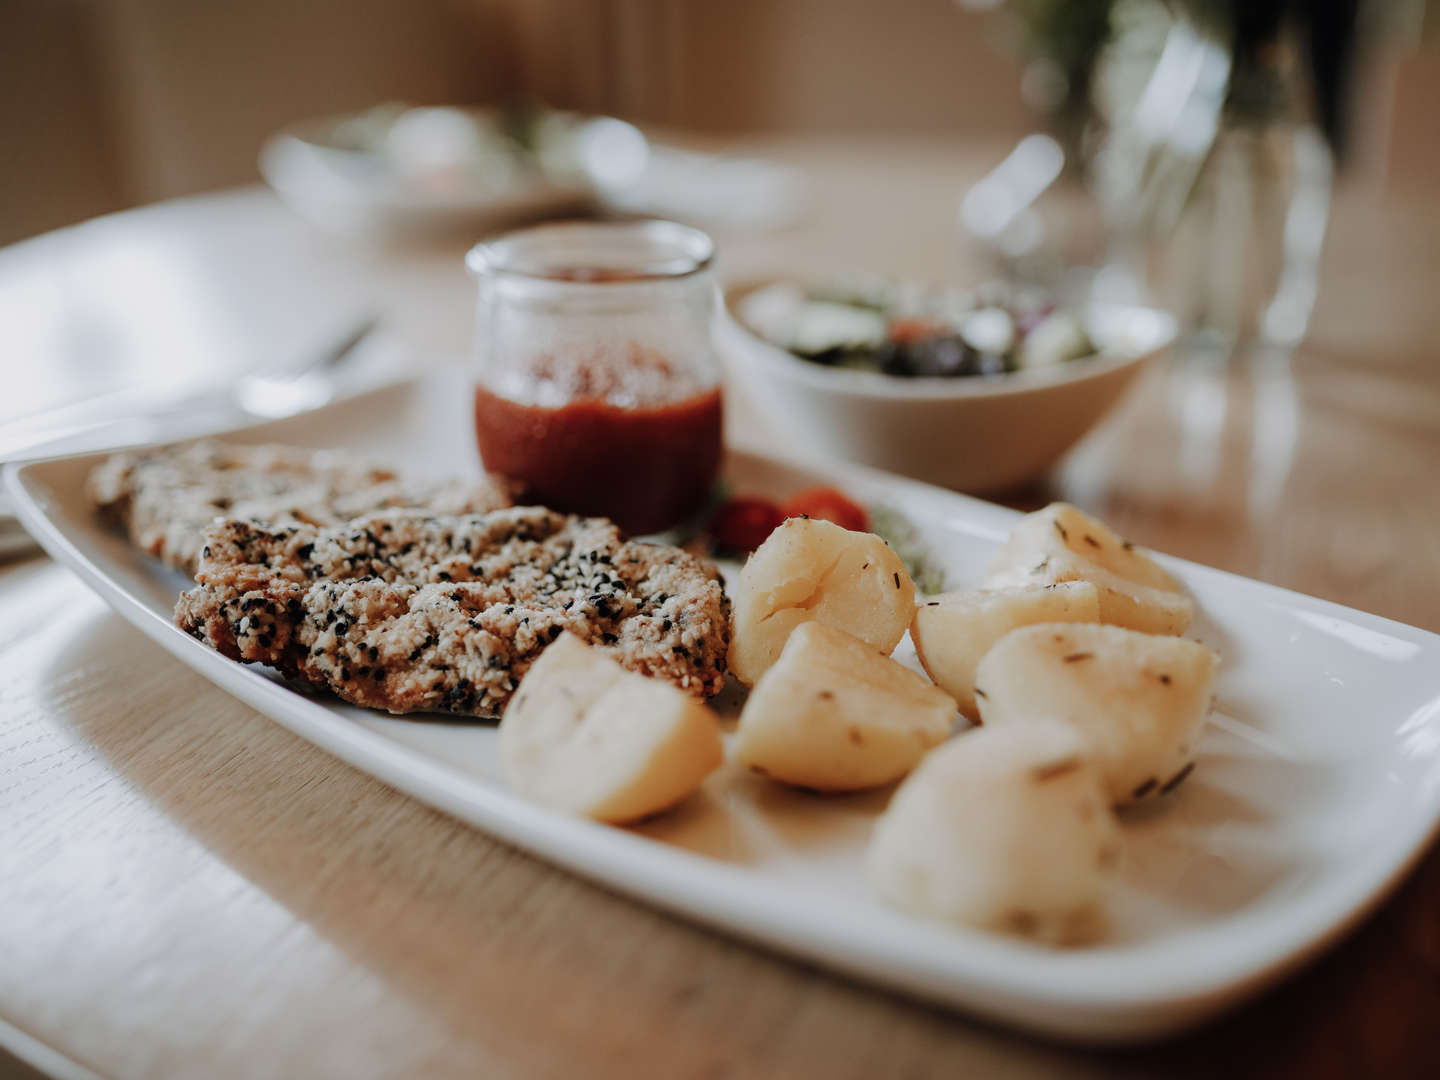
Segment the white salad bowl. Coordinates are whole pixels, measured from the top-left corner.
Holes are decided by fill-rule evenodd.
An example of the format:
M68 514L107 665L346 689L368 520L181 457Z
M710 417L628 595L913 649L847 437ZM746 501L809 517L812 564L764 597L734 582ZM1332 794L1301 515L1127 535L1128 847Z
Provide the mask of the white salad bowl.
M1002 374L946 377L905 377L821 365L802 359L762 338L734 316L739 301L763 284L730 289L719 335L724 360L739 383L783 437L805 452L868 465L976 495L1016 488L1041 476L1118 402L1149 359L1165 349L1174 337L1174 319L1159 310L1139 306L1094 305L1082 312L1087 332L1100 349L1097 355L1049 367Z

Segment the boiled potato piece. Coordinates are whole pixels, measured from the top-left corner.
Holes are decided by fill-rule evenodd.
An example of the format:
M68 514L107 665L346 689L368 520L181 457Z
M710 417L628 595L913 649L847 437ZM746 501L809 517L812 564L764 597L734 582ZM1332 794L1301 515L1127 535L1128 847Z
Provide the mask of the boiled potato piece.
M1192 769L1195 747L1209 711L1217 655L1199 643L1164 635L1149 635L1114 626L1055 623L1020 628L1006 635L980 661L975 685L981 718L986 726L1022 725L1040 719L1055 719L1070 724L1090 742L1109 800L1118 806L1174 788Z
M915 608L915 588L901 560L879 536L851 531L821 519L791 518L778 527L749 558L740 573L734 597L733 631L729 657L730 670L743 682L752 686L778 657L793 629L814 620L846 631L887 656L895 648L911 622Z
M1102 522L1067 503L1057 502L1024 517L1012 531L1001 553L992 565L1009 563L1005 552L1038 551L1046 553L1067 550L1126 580L1149 587L1178 591L1181 587L1171 576L1143 552L1117 534Z
M524 677L500 724L500 745L504 775L510 787L523 796L549 806L612 823L630 822L670 807L690 794L724 759L717 719L711 710L674 686L629 671L567 632L550 644Z
M922 665L935 682L957 700L960 711L970 719L979 719L974 690L976 669L982 657L1005 634L1019 626L1044 622L1099 622L1098 587L1082 580L1054 584L950 592L918 605L910 635Z
M1193 604L1179 583L1149 557L1105 525L1067 503L1055 503L1022 519L989 565L984 583L988 588L1080 580L1092 582L1099 589L1100 621L1149 633L1182 634L1193 619Z
M1042 720L1032 724L981 729L961 735L929 755L901 785L874 830L865 861L870 883L885 901L915 914L981 928L1015 933L1058 944L1078 943L1095 937L1104 927L1103 904L1107 880L1119 854L1119 835L1083 738L1068 725Z
M919 675L849 634L814 621L795 628L778 659L757 682L741 713L736 740L737 759L744 765L775 780L823 791L848 791L883 785L908 773L930 749L944 741L952 731L956 710L955 701Z

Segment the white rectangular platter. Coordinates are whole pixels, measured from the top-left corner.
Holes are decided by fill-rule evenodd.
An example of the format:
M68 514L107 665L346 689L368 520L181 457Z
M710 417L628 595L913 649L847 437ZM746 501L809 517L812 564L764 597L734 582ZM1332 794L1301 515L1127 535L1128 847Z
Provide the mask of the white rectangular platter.
M294 692L267 672L228 661L173 627L170 612L186 580L141 555L96 520L83 495L83 479L98 455L11 465L5 477L27 529L134 625L211 681L340 759L509 843L642 901L852 976L1036 1032L1088 1042L1136 1041L1180 1030L1252 995L1333 942L1385 896L1424 850L1440 819L1440 636L1178 560L1164 560L1196 596L1201 614L1191 634L1222 653L1218 700L1193 776L1172 795L1124 817L1125 854L1107 938L1091 948L1059 950L918 920L884 908L868 894L859 864L868 833L890 792L825 798L780 788L726 765L689 803L636 829L611 828L547 811L510 795L500 778L494 725L433 717L397 718ZM420 473L451 474L477 470L466 387L450 374L386 388L297 418L235 432L227 438L346 449ZM733 452L726 471L737 492L783 495L816 483L834 484L861 502L893 509L910 519L953 587L977 581L989 554L1017 517L1012 511L903 479L845 465L799 465ZM719 702L733 714L737 695L727 690Z

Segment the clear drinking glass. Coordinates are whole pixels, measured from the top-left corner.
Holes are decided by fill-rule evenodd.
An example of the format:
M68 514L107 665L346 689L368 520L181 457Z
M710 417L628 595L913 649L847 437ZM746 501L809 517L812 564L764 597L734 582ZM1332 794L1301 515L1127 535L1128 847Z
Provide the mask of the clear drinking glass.
M520 482L524 500L569 512L610 517L631 534L671 528L702 509L708 498L721 460L722 408L718 358L713 340L718 294L711 270L713 243L702 231L654 220L616 223L561 223L518 231L471 249L466 262L479 281L476 338L477 382L474 401L477 442L485 467Z

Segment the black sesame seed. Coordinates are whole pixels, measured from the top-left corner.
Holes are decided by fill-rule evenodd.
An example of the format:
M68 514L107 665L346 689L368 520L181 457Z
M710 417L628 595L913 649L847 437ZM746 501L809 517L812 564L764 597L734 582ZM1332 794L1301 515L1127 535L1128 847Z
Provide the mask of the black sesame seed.
M1184 766L1181 770L1161 787L1160 792L1163 795L1171 792L1190 775L1194 768L1194 762L1190 762Z

